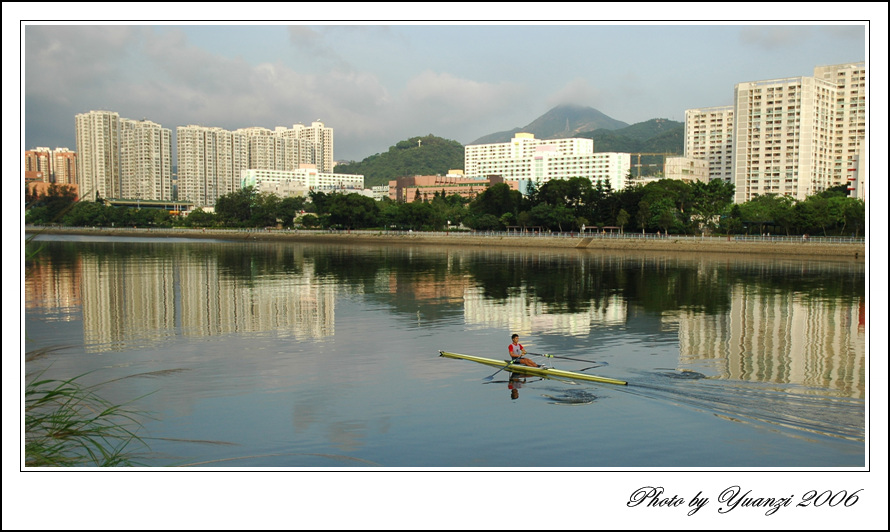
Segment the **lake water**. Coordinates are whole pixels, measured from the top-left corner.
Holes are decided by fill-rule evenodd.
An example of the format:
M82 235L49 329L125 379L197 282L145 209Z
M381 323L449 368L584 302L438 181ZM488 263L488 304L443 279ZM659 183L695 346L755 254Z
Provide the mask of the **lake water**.
M151 415L140 432L149 448L139 449L138 461L148 467L338 470L526 470L588 471L807 468L847 470L866 467L866 266L860 261L714 255L608 254L586 250L348 246L293 243L242 243L169 239L45 236L28 245L40 254L25 276L25 350L63 347L25 370L47 369L49 377L84 376L107 400L132 403ZM535 378L511 379L511 373L472 362L439 357L439 350L504 359L513 332L531 353L547 353L579 360L549 359L548 364L628 381L627 386Z
M138 403L158 419L147 423L145 433L152 441L147 463L155 466L207 463L253 466L511 467L864 466L865 329L865 276L862 262L615 255L568 251L405 248L54 237L40 240L40 260L26 278L27 349L70 345L51 358L53 374L71 375L92 371L97 382L135 374L163 372L159 377L122 380L105 391L117 401L150 394ZM550 365L575 371L598 364L591 372L628 381L628 387L527 378L514 398L506 370L490 383L488 366L438 357L439 350L503 359L514 331L529 352L554 354L591 363L551 358ZM524 462L504 450L518 428L524 431ZM762 442L757 453L739 451L754 436ZM659 445L646 444L657 433Z

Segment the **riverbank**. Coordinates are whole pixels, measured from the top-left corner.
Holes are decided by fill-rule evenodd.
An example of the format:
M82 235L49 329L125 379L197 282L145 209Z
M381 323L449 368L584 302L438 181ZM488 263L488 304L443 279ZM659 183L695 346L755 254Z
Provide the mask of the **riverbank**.
M485 234L469 233L419 232L329 231L255 230L102 228L64 228L58 227L36 228L27 227L25 233L61 234L124 237L186 238L240 241L281 241L379 245L407 245L506 247L539 248L572 248L590 250L699 253L720 253L793 256L865 260L866 246L863 242L855 242L814 238L808 239L777 237L705 237L683 236L601 235L581 237L577 235L526 235L499 233Z

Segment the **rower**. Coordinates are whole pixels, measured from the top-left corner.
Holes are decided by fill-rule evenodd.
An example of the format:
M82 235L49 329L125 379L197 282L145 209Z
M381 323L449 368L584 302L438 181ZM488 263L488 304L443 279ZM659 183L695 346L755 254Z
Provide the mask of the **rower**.
M511 343L508 347L508 351L512 361L512 364L520 364L531 367L539 367L543 368L544 366L537 364L524 356L527 354L525 349L519 342L519 335L514 333L511 337Z

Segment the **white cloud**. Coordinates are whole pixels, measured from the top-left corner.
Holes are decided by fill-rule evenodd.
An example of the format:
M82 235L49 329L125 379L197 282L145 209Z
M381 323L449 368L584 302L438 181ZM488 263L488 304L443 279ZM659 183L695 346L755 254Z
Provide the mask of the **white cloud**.
M587 79L580 78L576 78L563 86L547 99L547 103L549 107L565 104L588 106L596 108L601 102L603 94L602 90L591 85Z
M132 47L138 40L140 32L139 28L116 26L29 26L25 28L25 44L27 52L25 67L26 94L48 98L60 98L67 92L76 92L86 90L100 90L107 81L119 77L126 58Z
M510 109L524 93L524 88L517 84L508 82L496 83L488 83L459 78L447 73L437 73L427 70L410 80L403 91L403 102L408 116L424 113L433 119L434 125L459 124L474 120L486 119Z

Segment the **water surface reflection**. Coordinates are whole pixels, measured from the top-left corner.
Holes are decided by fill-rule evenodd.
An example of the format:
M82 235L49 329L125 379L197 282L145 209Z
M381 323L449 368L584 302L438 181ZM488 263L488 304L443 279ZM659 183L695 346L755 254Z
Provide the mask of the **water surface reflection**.
M587 337L597 328L620 326L642 313L656 318L658 331L676 333L680 347L678 367L694 367L719 378L828 387L846 396L864 396L864 272L861 263L751 259L653 257L514 251L450 250L438 253L416 248L375 248L270 244L230 244L78 243L42 242L44 253L28 274L26 306L52 309L59 320L81 305L85 343L90 351L125 350L135 343L157 342L174 335L213 336L234 333L274 332L299 339L327 337L335 333L337 297L355 294L386 306L389 312L432 324L450 314L461 313L467 325L535 334Z
M282 243L77 241L56 237L35 240L37 259L29 263L25 280L28 348L82 343L85 358L72 357L56 370L89 371L99 366L149 370L189 368L152 400L154 410L192 421L178 425L177 439L250 440L251 454L322 457L348 455L389 466L383 442L398 436L405 462L436 466L421 450L407 450L421 433L435 437L443 428L427 425L442 407L429 397L455 404L487 396L490 389L507 405L579 406L565 412L598 411L625 393L532 380L511 383L503 373L499 384L480 387L465 397L439 396L448 390L467 395L465 378L480 379L491 372L456 361L436 361L439 348L497 358L505 355L510 332L521 334L535 351L603 361L609 376L631 381L625 394L648 400L675 402L726 419L751 421L804 433L862 442L864 437L865 357L865 271L862 262L798 260L751 257L601 254L583 250L555 251L317 245ZM206 401L225 402L228 411L243 410L237 431L211 425ZM286 419L291 433L271 439L246 437L281 430L257 425L272 415ZM476 423L493 426L511 419L483 420L469 418L450 430L460 433ZM405 434L406 416L417 433ZM200 430L210 428L218 434L210 438ZM728 455L712 457L721 465ZM276 403L286 396L288 408ZM237 408L228 401L240 396Z

